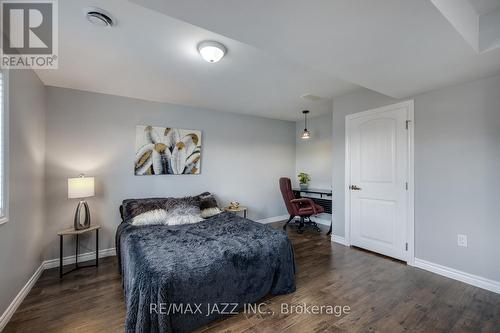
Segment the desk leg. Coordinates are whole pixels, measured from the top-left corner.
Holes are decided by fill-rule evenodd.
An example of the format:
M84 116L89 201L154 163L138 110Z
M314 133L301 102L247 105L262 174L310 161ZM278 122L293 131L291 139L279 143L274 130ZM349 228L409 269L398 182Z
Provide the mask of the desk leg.
M96 229L96 258L95 256L96 263L96 267L98 267L99 253L99 229Z
M60 258L59 275L61 279L63 275L63 235L60 235Z
M331 235L332 231L332 226L333 220L331 220L329 231L328 231L327 235Z
M247 218L247 210L244 210L244 218Z
M76 234L76 250L75 263L75 267L78 268L78 260L79 244L79 236L80 235Z

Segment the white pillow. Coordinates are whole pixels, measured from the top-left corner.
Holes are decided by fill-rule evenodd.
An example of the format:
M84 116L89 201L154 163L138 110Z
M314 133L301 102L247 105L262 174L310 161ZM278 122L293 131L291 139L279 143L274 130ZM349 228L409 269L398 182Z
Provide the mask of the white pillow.
M201 211L201 217L205 219L216 215L221 213L222 211L217 207L213 207L211 208L207 208Z
M199 208L195 207L178 207L168 211L166 221L165 219L165 224L172 226L175 225L179 225L196 223L202 221L203 219L200 214Z
M131 224L135 226L165 224L166 219L168 218L168 214L166 210L162 209L158 209L156 210L152 210L138 215L133 218Z

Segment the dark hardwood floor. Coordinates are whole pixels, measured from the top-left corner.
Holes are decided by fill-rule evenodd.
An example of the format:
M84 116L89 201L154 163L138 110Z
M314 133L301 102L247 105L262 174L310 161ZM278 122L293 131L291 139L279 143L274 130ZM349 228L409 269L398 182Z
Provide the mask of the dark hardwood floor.
M266 304L265 309L274 313L252 314L242 313L216 321L200 329L199 332L407 332L500 332L500 295L445 278L371 253L331 243L326 235L307 230L302 236L287 228L294 245L297 265L297 290L294 294L271 297L261 300ZM125 305L115 256L102 259L99 269L89 268L78 271L59 280L57 269L45 271L6 327L4 332L124 332ZM330 314L280 314L281 303L287 304L328 305L350 306L350 313L337 316Z

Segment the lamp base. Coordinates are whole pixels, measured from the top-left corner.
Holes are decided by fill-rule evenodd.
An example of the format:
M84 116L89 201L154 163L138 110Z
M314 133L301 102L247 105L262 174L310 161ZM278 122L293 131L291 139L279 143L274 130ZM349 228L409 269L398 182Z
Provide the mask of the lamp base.
M86 201L82 200L78 204L75 214L74 223L74 229L77 230L81 230L88 229L90 226L91 219L90 218L90 212L89 207ZM82 206L84 208L85 216L83 223L82 222L82 218L81 214L82 210Z

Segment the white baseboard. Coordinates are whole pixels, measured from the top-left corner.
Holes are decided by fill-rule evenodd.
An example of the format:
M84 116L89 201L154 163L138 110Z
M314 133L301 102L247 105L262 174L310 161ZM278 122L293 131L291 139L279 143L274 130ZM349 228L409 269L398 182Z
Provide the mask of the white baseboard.
M43 261L28 281L19 292L1 316L0 319L0 332L3 330L15 312L41 275L44 270L52 268L59 267L59 258ZM99 258L107 257L116 255L115 247L99 251ZM81 254L78 257L78 261L82 262L95 259L95 251L87 253ZM63 257L63 265L75 263L76 255Z
M346 241L344 237L331 234L331 241L345 246L349 246Z
M17 309L28 294L42 273L44 269L42 263L36 270L32 276L15 297L14 299L3 313L0 318L0 332L3 330Z
M59 258L47 260L42 263L44 269L48 269L52 268L59 267ZM95 259L95 251L81 254L78 255L78 261L81 262L87 261ZM115 248L108 248L110 249L99 250L99 258L102 258L110 256L115 256L116 252ZM63 258L63 266L71 264L74 264L76 260L75 261L76 255L72 255Z
M466 283L483 289L497 293L500 293L500 282L492 280L468 273L444 266L427 261L421 259L415 258L414 266L446 277Z
M290 215L281 215L283 216L278 216L262 219L255 221L264 224L266 224L276 222L284 221L288 220L289 216Z

